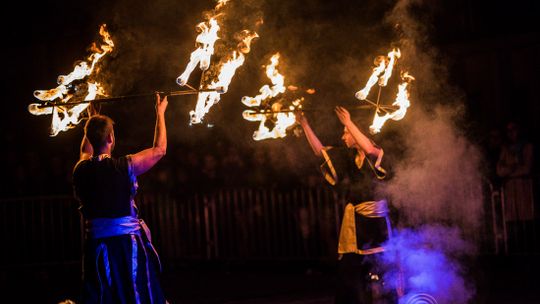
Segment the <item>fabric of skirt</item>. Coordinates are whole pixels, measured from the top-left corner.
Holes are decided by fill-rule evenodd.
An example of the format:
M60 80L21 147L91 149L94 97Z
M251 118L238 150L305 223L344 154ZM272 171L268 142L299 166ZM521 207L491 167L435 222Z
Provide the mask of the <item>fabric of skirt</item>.
M146 238L139 235L123 235L98 239L88 239L85 244L85 251L83 261L83 303L154 303L158 304L167 303L161 288L159 280L159 263L157 255Z

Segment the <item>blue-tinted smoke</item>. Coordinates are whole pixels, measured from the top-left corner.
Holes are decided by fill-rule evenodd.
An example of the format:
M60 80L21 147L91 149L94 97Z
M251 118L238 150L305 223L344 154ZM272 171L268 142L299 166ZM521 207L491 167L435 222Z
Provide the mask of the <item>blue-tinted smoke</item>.
M384 269L388 269L384 276L385 286L389 289L401 289L404 294L399 303L406 303L412 295L425 293L433 297L438 304L453 303L451 304L466 303L474 296L474 290L469 282L465 280L465 272L460 263L466 253L471 253L473 246L463 240L459 229L437 225L433 225L410 229L404 229L397 231L386 246L387 250L381 257L381 263Z

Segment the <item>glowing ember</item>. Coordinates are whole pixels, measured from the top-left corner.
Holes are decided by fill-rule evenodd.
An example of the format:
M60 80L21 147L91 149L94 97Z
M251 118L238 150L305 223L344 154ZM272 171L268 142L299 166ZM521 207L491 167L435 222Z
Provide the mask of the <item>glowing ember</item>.
M99 47L94 43L91 49L93 53L87 57L86 61L82 61L76 65L73 71L67 75L62 75L58 77L57 82L59 86L49 90L38 90L34 91L34 96L38 99L45 102L52 102L58 99L60 101L53 102L58 106L46 108L39 108L44 103L35 103L28 106L29 112L35 115L44 115L52 114L51 136L55 136L61 131L65 131L73 127L79 123L81 113L88 107L89 103L83 103L70 107L61 105L73 99L84 100L94 100L98 95L105 96L104 90L98 82L82 81L86 78L89 78L95 71L96 65L101 58L108 53L112 52L114 45L110 35L106 30L106 25L102 25L99 32L104 42Z
M283 101L280 101L272 103L268 113L261 112L251 109L243 111L243 118L249 121L260 121L258 130L254 132L253 136L254 140L262 140L272 138L284 138L287 134L287 130L295 124L295 116L293 111L296 109L301 109L304 97L293 100L287 111L283 111ZM277 53L270 58L270 64L266 66L266 74L273 86L265 85L259 90L260 94L254 97L243 96L242 103L250 107L265 107L270 104L269 100L285 92L284 80L284 76L279 73L277 69L280 55ZM294 86L289 86L286 88L295 92L298 88ZM310 88L307 93L311 94L316 91Z
M402 82L398 86L398 92L395 100L391 105L399 108L393 112L388 112L381 116L380 115L379 103L378 96L376 105L377 107L372 125L369 128L371 133L375 134L379 132L386 121L390 119L395 120L400 120L405 116L407 109L410 105L409 96L407 89L409 83L415 79L406 72L401 72L401 78ZM374 60L375 67L365 87L361 90L355 93L355 97L360 100L366 100L372 87L376 84L379 84L379 89L386 86L392 74L394 66L399 58L401 57L401 53L399 49L394 49L385 56L379 56Z

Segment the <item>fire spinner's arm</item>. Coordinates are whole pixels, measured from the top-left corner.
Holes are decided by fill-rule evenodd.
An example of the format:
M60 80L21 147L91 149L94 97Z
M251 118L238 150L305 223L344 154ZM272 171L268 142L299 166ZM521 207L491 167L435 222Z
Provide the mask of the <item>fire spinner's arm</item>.
M153 147L144 150L132 155L131 160L133 171L136 176L143 174L157 163L166 153L167 145L165 113L168 103L167 96L161 98L159 94L156 94L156 121L154 137Z
M345 108L337 106L335 110L336 114L341 122L347 129L351 134L355 141L358 145L366 154L378 157L382 151L379 147L375 146L371 140L359 130L359 128L353 123L351 119L350 114Z
M82 161L91 158L93 154L93 148L85 134L82 140L80 147L80 157L79 161Z
M310 126L307 119L302 112L296 112L295 115L296 116L296 120L300 125L304 131L305 134L308 141L316 156L321 157L322 155L323 146L318 138Z

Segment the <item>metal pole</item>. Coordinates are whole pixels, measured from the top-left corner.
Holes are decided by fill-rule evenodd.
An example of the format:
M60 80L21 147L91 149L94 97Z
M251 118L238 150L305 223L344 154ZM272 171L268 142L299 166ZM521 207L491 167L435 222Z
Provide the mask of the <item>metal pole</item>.
M221 87L211 89L189 90L178 91L162 92L139 94L120 96L111 97L107 98L101 98L92 100L72 102L65 102L67 103L58 102L36 106L39 108L45 108L59 106L71 106L80 104L91 103L104 103L124 100L129 99L133 99L137 98L154 96L157 93L166 96L194 95L203 92L212 92L223 93L223 88Z
M297 112L295 111L302 112L315 112L328 111L333 109L331 108L303 108L301 109L284 109L280 110L262 109L253 109L253 114L269 114L280 113ZM370 101L367 102L371 104L357 106L349 108L347 109L350 110L363 110L370 109L377 106ZM397 107L393 106L379 106L380 109L388 113L388 109L397 110Z

